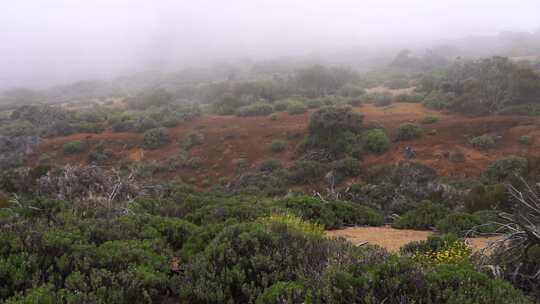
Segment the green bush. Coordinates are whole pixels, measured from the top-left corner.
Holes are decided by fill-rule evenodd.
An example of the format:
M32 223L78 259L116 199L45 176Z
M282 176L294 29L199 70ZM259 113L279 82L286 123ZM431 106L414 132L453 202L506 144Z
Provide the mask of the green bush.
M169 143L170 141L169 134L167 130L163 128L154 128L156 129L151 129L145 132L144 133L142 146L146 149L156 149Z
M442 205L438 203L434 203L430 201L422 201L412 210L408 211L398 218L392 223L392 227L400 229L429 229L435 226L437 222L446 216L450 212L447 208Z
M505 187L501 184L491 185L484 185L479 183L474 185L469 192L465 195L465 208L470 212L474 212L482 210L487 210L492 209L496 207L506 199L507 195L507 191Z
M490 222L495 220L496 216L493 212L484 211L472 214L463 212L452 213L440 220L436 225L436 229L440 232L454 234L460 236L474 236L480 233L495 233L497 229L497 224L489 224Z
M287 106L287 112L291 115L297 115L305 113L307 110L307 108L305 104L301 102L297 101L293 102L290 102Z
M439 120L439 118L435 116L427 116L423 118L421 122L424 124L433 124L438 122Z
M266 116L271 114L274 110L274 108L270 104L259 102L248 105L239 108L235 111L237 116L245 117L248 116Z
M396 136L397 140L410 140L418 138L422 136L424 132L422 128L416 124L412 123L404 123L399 126L397 132Z
M186 135L186 136L183 141L182 146L185 150L188 150L196 146L204 144L205 140L205 135L197 131L193 131Z
M281 101L276 101L274 104L274 111L279 112L281 112L286 111L288 106L289 102L288 100L279 100Z
M285 151L287 148L287 142L286 142L282 140L273 140L271 144L271 148L272 152L277 153Z
M350 177L357 176L361 173L360 162L356 159L351 157L348 157L332 162L330 166L334 171L339 180L343 177Z
M87 144L81 141L77 140L66 143L63 147L63 151L64 155L71 155L78 154L84 152L87 148Z
M527 159L521 157L515 156L510 156L503 159L497 160L492 164L482 173L481 180L485 182L490 184L506 182L514 180L519 176L523 176L527 169L528 163Z
M293 183L302 184L320 181L324 176L327 171L326 165L316 161L299 161L294 164L290 171L290 179Z
M92 123L83 122L79 123L76 123L72 125L75 131L79 133L91 133L98 134L104 132L105 130L104 126L100 123Z
M492 148L494 148L496 143L494 138L491 136L486 134L484 135L478 136L473 138L469 141L471 145L475 148L479 150L488 150Z
M0 126L0 134L7 136L29 136L38 134L39 130L31 123L27 121L23 120L15 120L9 122L6 124Z
M527 146L532 145L534 142L534 140L532 136L528 135L524 135L520 137L519 142L521 144Z
M382 107L391 105L394 99L395 98L391 95L389 94L376 94L373 99L374 104L379 107Z
M378 154L383 153L389 150L391 145L390 139L385 134L384 130L380 129L374 129L368 131L365 136L365 149L373 153L377 153Z

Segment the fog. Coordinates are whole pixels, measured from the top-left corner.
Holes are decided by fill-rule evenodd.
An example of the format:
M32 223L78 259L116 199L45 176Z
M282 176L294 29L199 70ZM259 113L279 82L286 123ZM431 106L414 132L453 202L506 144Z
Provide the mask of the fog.
M22 0L11 1L4 0L0 5L0 89L18 86L40 87L89 78L107 78L147 69L174 69L212 64L222 61L243 58L258 60L286 56L300 56L366 49L374 50L392 47L426 46L436 42L462 38L471 35L495 35L503 31L532 32L540 29L540 0L447 0L443 1L423 0L215 0Z

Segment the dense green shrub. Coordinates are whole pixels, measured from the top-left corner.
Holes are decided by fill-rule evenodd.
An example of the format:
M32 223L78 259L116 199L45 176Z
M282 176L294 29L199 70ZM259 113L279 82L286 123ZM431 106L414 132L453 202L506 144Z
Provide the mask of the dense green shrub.
M473 138L469 141L471 145L475 148L479 150L487 150L493 148L494 148L496 143L494 138L491 136L486 134L484 135L478 136Z
M317 182L321 180L324 176L327 171L325 164L315 161L299 161L294 164L290 170L290 179L293 183L302 184L306 183Z
M424 124L433 124L438 122L439 120L439 118L435 116L427 116L423 118L421 122Z
M439 235L429 236L426 240L409 242L400 248L400 253L406 255L411 255L417 253L422 253L435 252L440 251L448 247L457 242L462 241L454 234L445 234L443 235Z
M104 132L105 128L104 127L101 123L97 123L79 122L81 123L76 123L72 125L74 130L78 133L91 133L98 134Z
M258 168L262 171L265 172L272 172L276 170L284 168L283 167L282 161L274 159L269 159L260 164Z
M514 180L519 176L523 176L527 169L528 163L527 159L521 157L515 156L510 156L503 159L497 160L492 164L483 172L481 177L482 181L486 182L491 184L496 183L508 182Z
M38 128L31 123L27 121L23 120L13 120L6 124L0 126L0 135L11 136L29 136L39 134Z
M186 150L188 150L196 146L204 144L205 140L205 136L201 132L195 131L193 131L188 134L184 138L182 143L182 147Z
M351 157L348 157L332 162L330 166L335 172L335 175L339 181L342 177L349 177L358 176L361 172L360 162L356 159Z
M363 225L378 226L384 224L384 218L381 213L371 208L355 203L340 201L335 201L325 202L316 198L305 196L297 196L280 199L276 203L276 205L286 209L305 220L323 225L327 229L339 228L344 226Z
M169 134L167 130L163 128L154 128L156 129L151 129L145 132L144 131L142 146L146 149L156 149L160 147L169 143L170 141Z
M434 203L430 201L422 201L412 210L408 211L398 218L392 223L392 227L400 229L428 229L434 227L436 223L447 215L449 211L446 207L438 203Z
M504 186L499 184L491 185L475 184L467 194L465 197L465 208L470 212L474 212L482 210L488 210L498 206L502 202L506 199L507 195L506 194L507 190Z
M526 146L532 145L534 141L533 137L530 135L524 135L519 138L519 143Z
M159 127L159 123L154 119L150 117L142 116L137 119L134 123L134 128L136 132L140 132L141 133L152 129L156 129Z
M289 102L288 100L279 100L281 101L276 101L274 104L274 111L279 112L286 111L288 106Z
M424 132L422 128L416 124L412 123L404 123L399 126L397 132L396 136L397 140L410 140L418 138L422 136Z
M77 140L64 144L63 148L63 152L65 155L69 155L78 154L84 152L87 148L87 144L84 142Z
M353 154L355 149L355 145L360 141L359 137L362 130L362 117L359 113L354 112L348 107L324 107L312 114L308 127L308 133L306 138L300 148L303 152L315 149L322 149L327 153L330 160L335 159L344 154Z
M239 108L235 111L237 116L243 116L241 117L252 116L266 116L270 114L274 111L274 108L270 104L259 102L248 105Z
M391 145L390 139L385 134L384 130L380 129L374 129L368 131L365 136L365 149L373 153L379 154L388 151Z
M301 102L295 101L297 102L290 102L287 106L287 112L291 115L297 115L305 113L307 110L307 108L305 104Z
M451 233L460 236L474 236L480 233L495 233L497 229L497 224L489 224L496 219L496 215L493 212L485 211L472 214L463 212L458 212L450 214L436 223L436 229L443 233Z
M391 105L394 99L392 95L388 94L378 94L374 96L373 101L376 106L381 107L387 106Z
M271 144L271 148L272 152L277 153L285 151L287 148L287 142L282 140L273 140Z
M120 120L112 122L111 127L113 132L131 132L136 130L135 123L131 120L127 120L121 119L123 120Z

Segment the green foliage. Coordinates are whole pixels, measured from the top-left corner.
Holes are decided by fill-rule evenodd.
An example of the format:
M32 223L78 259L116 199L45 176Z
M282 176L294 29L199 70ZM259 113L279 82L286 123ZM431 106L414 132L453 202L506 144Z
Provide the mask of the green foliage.
M77 140L66 143L66 144L63 145L63 151L64 155L71 155L78 154L84 152L87 148L87 144L84 142Z
M308 151L314 149L322 149L328 153L330 159L335 159L344 154L350 154L354 152L355 143L359 141L358 137L362 130L362 116L354 112L349 107L324 107L312 114L308 127L308 134L300 150Z
M163 128L154 128L156 129L151 129L145 132L144 131L142 146L146 149L156 149L169 143L170 141L169 134L167 130Z
M271 148L272 152L277 153L278 153L282 152L286 150L288 145L286 141L280 140L273 140L271 144Z
M434 203L430 201L422 201L412 210L408 211L398 218L392 223L392 227L400 229L428 229L434 227L438 221L445 217L449 212L447 208L442 205L438 203Z
M252 104L241 107L236 110L236 115L239 116L243 117L250 116L266 116L270 114L274 111L274 109L271 104L266 103L258 102Z
M360 162L356 159L351 157L347 157L333 162L329 165L335 172L335 176L338 177L338 180L344 177L349 177L358 176L361 172Z
M307 109L306 105L302 102L296 101L291 101L293 102L289 102L287 106L287 110L288 114L293 115L299 115L304 113L308 110Z
M449 233L461 236L474 236L479 233L492 233L496 232L496 225L490 225L490 222L495 220L496 215L488 211L489 212L481 212L472 214L463 212L458 212L450 214L436 223L436 229L443 233Z
M391 145L390 139L385 134L384 130L380 129L373 129L366 132L365 139L365 149L373 153L380 154L385 152L389 150Z
M527 169L528 163L527 159L521 157L515 156L510 156L496 161L487 168L482 174L481 179L486 183L492 184L512 181L514 179L519 176L523 176Z
M196 131L192 131L194 132L191 132L184 138L182 146L185 150L188 150L196 146L204 144L205 140L204 134L201 134L203 133Z
M507 198L506 189L503 185L499 184L493 185L484 185L479 183L474 185L465 197L465 208L470 212L474 212L482 210L488 210L498 206L502 202Z
M435 116L427 116L423 118L421 122L424 124L433 124L438 122L439 120L439 118Z
M491 136L486 134L484 135L478 136L473 138L469 141L471 145L475 148L479 150L487 150L493 148L494 148L496 143L494 138Z
M406 123L402 124L398 127L396 136L397 140L410 140L418 138L422 136L424 132L422 128L418 125L413 123Z
M166 105L170 104L173 100L174 96L166 90L160 88L154 89L146 90L138 94L134 97L127 100L128 106L134 109L141 110L145 110L151 107L157 107Z
M528 146L532 145L534 142L534 138L530 135L524 135L519 138L519 143L523 145Z
M22 120L14 120L0 126L0 134L7 136L29 136L39 134L38 129L33 124L28 121Z
M300 161L295 163L291 169L290 177L291 181L298 184L302 184L320 181L323 177L327 171L326 165L316 161Z
M337 201L325 202L315 198L304 196L298 196L281 199L275 203L279 206L290 211L303 219L323 225L326 229L337 228L345 226L360 225L367 225L378 226L384 223L383 215L379 212L371 208L354 203L342 201Z

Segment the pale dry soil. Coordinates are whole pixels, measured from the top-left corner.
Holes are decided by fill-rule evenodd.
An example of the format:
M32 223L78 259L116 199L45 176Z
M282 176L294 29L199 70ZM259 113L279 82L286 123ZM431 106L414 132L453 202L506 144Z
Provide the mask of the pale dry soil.
M369 244L378 245L385 248L391 252L399 252L400 247L410 242L425 240L431 235L436 234L433 231L419 230L395 229L388 226L384 226L380 227L350 227L345 229L333 230L329 230L326 232L328 236L335 237L343 237L355 245L359 245L366 242ZM500 237L476 237L474 238L466 238L466 241L470 244L474 251L479 251L487 247Z

